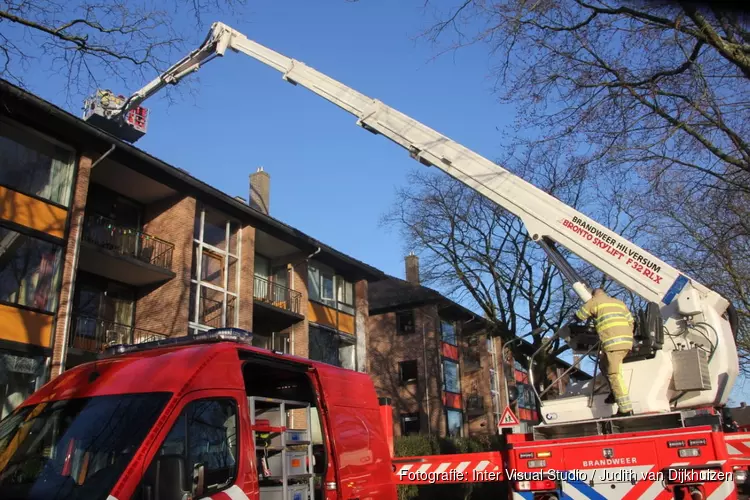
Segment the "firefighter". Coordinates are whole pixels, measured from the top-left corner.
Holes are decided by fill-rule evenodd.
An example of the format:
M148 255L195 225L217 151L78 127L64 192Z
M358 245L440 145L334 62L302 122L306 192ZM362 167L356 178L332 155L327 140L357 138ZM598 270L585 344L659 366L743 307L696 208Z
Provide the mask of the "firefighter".
M632 408L627 389L625 385L621 370L623 360L633 347L634 319L627 306L621 301L607 295L602 288L598 288L593 291L592 298L584 304L576 313L576 317L582 321L593 320L601 344L600 365L602 373L606 373L611 391L605 402L609 404L618 403L618 410L616 416L623 416L632 415Z

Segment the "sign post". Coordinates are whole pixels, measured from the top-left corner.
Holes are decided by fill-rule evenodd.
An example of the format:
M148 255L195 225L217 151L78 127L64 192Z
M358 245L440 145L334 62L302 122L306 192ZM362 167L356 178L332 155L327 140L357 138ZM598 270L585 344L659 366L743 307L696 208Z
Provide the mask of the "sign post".
M520 425L520 422L511 409L510 406L506 406L498 422L498 433L502 433L502 428L508 428Z

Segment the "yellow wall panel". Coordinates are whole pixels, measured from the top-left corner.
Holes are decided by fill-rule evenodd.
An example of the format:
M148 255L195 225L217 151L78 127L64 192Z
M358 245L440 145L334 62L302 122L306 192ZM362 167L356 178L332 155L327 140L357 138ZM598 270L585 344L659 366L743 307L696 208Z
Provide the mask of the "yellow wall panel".
M28 344L32 344L44 347L50 347L53 316L14 307L2 304L0 304L0 339Z
M315 323L333 328L345 333L355 335L355 320L354 316L338 311L335 309L313 301L309 301L308 306L308 320Z
M51 235L60 238L64 237L65 226L67 211L59 207L44 202L1 186L0 187L0 218L11 221L19 225L31 228Z
M345 313L339 312L339 324L338 329L343 332L351 334L355 334L355 320L354 316L349 315Z
M334 328L336 328L336 310L315 302L309 302L308 309L309 320L316 323Z

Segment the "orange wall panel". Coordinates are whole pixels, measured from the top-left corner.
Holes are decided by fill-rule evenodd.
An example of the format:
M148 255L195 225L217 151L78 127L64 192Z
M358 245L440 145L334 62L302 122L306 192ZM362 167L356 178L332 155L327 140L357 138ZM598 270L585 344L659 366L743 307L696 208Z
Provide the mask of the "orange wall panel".
M454 409L462 409L462 399L461 395L452 393L443 393L443 402L446 407Z
M444 342L442 344L442 356L454 360L458 360L458 347Z
M345 313L339 312L339 322L338 329L343 332L351 334L355 334L355 320L354 316L349 315Z
M0 217L20 225L40 231L59 238L64 238L67 211L59 207L44 202L1 186L0 187Z
M50 347L51 334L53 319L52 315L45 314L0 304L0 337L2 339L21 343L38 345L44 347Z
M308 307L308 311L309 321L333 328L337 328L336 321L336 311L333 309L318 303L310 301Z

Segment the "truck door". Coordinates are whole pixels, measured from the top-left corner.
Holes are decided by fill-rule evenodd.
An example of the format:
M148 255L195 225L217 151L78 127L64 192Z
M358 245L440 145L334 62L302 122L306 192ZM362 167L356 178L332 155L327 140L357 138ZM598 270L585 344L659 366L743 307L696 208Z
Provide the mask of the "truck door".
M246 492L252 491L252 474L246 474L250 464L241 458L253 453L239 438L243 435L240 429L247 426L242 417L245 413L243 391L197 391L186 396L178 405L180 411L175 411L155 442L148 453L151 457L144 468L142 478L132 498L136 500L183 500L187 498L248 499Z

